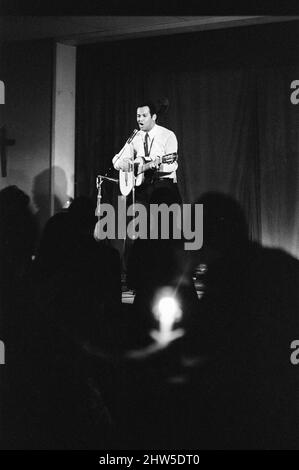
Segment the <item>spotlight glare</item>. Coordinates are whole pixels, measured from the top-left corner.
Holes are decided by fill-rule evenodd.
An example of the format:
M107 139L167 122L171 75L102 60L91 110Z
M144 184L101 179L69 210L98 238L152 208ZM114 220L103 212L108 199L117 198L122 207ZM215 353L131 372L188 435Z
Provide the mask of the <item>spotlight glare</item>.
M165 297L161 298L158 304L158 311L160 315L160 317L163 317L165 322L169 321L172 322L176 315L176 312L178 308L178 305L175 299L171 297Z
M176 330L174 324L181 319L182 315L182 311L179 303L175 296L175 291L170 288L163 288L158 294L155 299L153 306L153 312L155 317L158 322L158 330L152 332L152 337L155 336L156 341L162 344L166 344L173 340L182 335L182 329Z

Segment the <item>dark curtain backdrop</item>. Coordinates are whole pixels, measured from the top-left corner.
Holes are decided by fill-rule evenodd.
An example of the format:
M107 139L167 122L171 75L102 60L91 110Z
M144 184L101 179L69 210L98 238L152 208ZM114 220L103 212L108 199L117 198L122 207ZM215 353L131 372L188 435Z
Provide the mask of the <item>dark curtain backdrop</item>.
M170 102L169 111L157 122L175 131L179 142L179 184L184 202L195 201L203 191L216 190L231 194L242 204L249 220L252 237L268 245L281 247L299 258L299 225L298 218L299 200L299 106L291 103L291 82L299 78L299 22L283 23L133 40L78 47L76 139L76 195L96 196L95 176L104 173L111 167L111 160L136 126L136 105L147 96L156 100L166 96ZM114 201L118 193L118 186L112 183L103 183L103 200ZM117 177L117 173L113 170L109 174Z

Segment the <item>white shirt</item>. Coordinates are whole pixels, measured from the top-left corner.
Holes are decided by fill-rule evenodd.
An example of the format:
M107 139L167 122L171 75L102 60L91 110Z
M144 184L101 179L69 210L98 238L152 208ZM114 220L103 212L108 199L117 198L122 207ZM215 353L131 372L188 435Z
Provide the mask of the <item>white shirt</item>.
M178 147L177 139L174 132L164 127L155 124L153 128L148 133L148 141L149 157L145 157L144 149L145 131L141 130L137 133L130 145L126 143L122 150L112 160L115 169L119 171L119 165L117 164L121 161L130 160L133 158L142 157L147 161L153 160L158 156L163 156L168 154L177 153ZM168 177L177 183L176 172L178 165L177 161L172 163L161 164L158 171L165 172L170 172L166 175L163 175L163 179Z

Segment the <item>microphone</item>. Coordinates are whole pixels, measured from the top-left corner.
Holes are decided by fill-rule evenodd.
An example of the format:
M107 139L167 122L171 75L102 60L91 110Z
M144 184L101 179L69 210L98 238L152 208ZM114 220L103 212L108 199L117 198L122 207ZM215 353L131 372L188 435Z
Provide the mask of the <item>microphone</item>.
M134 129L134 130L127 140L126 143L121 150L113 159L113 166L115 167L116 162L118 161L124 152L126 148L126 145L131 143L132 141L139 131L136 129Z
M126 143L128 144L132 142L133 138L134 139L136 135L139 131L136 129L134 129L134 130L128 139Z

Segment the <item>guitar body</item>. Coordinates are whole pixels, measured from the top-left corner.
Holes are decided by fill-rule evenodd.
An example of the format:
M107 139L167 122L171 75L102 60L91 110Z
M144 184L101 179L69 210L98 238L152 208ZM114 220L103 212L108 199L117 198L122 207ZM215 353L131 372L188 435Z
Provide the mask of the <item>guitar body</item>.
M119 183L120 191L123 196L128 196L133 188L134 182L134 177L133 170L125 172L125 171L120 170L119 173Z
M141 171L146 160L142 157L137 157L134 161L134 170L133 172L133 168L126 172L119 169L119 183L121 194L124 196L128 196L133 188L134 182L134 172L135 170L135 186L140 186L144 182L145 178L145 173ZM151 172L151 170L148 171Z
M135 186L141 186L145 180L146 181L151 182L154 174L156 170L151 168L152 161L148 162L142 157L137 157L134 161L134 165L132 165L132 169L126 172L121 170L119 172L119 182L121 194L124 196L128 196L133 188L135 178ZM162 157L156 157L156 164L159 165L162 163L172 163L177 160L177 156L176 152L171 154L167 154Z

